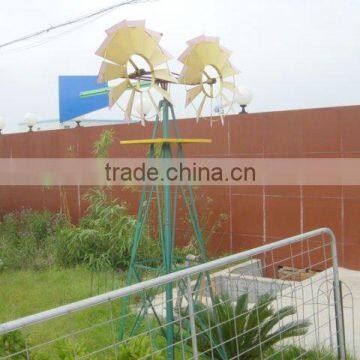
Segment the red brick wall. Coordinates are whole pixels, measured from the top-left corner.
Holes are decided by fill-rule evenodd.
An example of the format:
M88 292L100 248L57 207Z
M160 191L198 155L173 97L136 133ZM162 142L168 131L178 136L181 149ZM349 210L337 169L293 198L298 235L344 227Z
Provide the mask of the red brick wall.
M333 229L337 237L341 265L360 270L360 186L313 186L299 187L295 186L219 187L198 188L199 193L210 196L213 200L215 214L228 213L231 219L212 240L210 247L214 251L237 251L319 227L328 226ZM203 121L196 125L193 120L179 121L181 134L185 137L208 137L213 139L213 144L189 145L186 149L186 156L238 157L360 157L360 106L345 107L250 114L238 116L227 116L224 128L218 122L211 128L208 122ZM88 157L92 156L92 145L103 129L113 128L116 133L116 140L148 137L151 130L151 124L144 128L138 125L117 125L115 126L78 128L73 129L4 135L0 136L0 157L68 157L70 147L72 156ZM61 198L59 188L31 187L20 186L2 186L0 190L0 210L2 214L12 210L28 207L39 209L47 208L53 211L59 210L61 206ZM77 221L87 208L81 200L81 196L88 188L72 186L64 189L73 221ZM124 147L116 144L111 151L111 156L121 157L130 156L144 156L146 149L142 147ZM115 192L117 197L128 202L134 212L139 196L139 192L130 192L118 187ZM202 210L200 202L198 209L200 214Z

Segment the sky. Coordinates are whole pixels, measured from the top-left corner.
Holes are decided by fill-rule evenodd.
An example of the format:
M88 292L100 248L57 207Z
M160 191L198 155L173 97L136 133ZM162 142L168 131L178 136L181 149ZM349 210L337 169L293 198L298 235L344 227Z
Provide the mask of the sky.
M221 44L232 51L231 61L241 71L236 84L245 86L252 91L254 98L248 108L248 112L276 111L280 110L347 105L356 105L360 103L360 0L346 0L160 0L121 7L85 25L67 28L65 33L56 33L38 39L42 44L32 48L33 42L25 42L0 51L0 115L6 119L6 132L16 131L26 112L33 112L41 119L58 118L58 75L97 75L102 60L94 53L105 37L104 30L125 19L130 20L146 19L146 27L164 33L160 44L174 56L169 65L173 71L180 71L181 65L176 59L186 47L186 41L202 34L220 37ZM0 2L0 44L4 42L119 2L119 0L13 0ZM185 109L185 90L177 84L172 93L178 118L195 116L191 108ZM122 119L123 115L119 109L110 110L106 109L91 115L96 118Z

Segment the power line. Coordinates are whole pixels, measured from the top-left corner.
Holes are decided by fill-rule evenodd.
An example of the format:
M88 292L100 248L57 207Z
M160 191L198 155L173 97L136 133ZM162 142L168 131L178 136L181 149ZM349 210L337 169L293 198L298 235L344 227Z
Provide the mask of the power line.
M82 16L67 21L47 28L21 37L4 43L0 45L0 49L24 41L46 34L54 30L74 24L103 14L111 11L119 7L127 5L133 4L150 1L151 0L126 0L119 3L113 5Z
M65 29L61 32L54 33L53 36L50 35L44 39L40 39L39 41L31 42L31 44L25 44L14 48L12 47L8 49L5 49L5 53L16 53L20 51L31 49L48 43L54 40L59 38L64 35L68 34L95 21L101 17L107 14L108 13L103 13L86 20L88 21L83 21L69 29Z

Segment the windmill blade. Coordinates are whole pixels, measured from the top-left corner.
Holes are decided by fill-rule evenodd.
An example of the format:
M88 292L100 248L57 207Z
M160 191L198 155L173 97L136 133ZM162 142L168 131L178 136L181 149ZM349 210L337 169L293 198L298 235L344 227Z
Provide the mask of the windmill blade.
M134 100L135 96L135 92L136 92L135 88L133 88L127 105L125 113L125 120L129 122L131 121L131 116Z
M220 71L221 74L223 78L225 78L239 74L240 71L233 67L230 63L231 62L227 62L224 66Z
M144 126L145 126L145 118L143 110L143 94L144 93L140 92L140 113L141 125Z
M222 126L224 126L224 118L223 114L219 114Z
M200 60L205 64L211 64L220 69L224 66L227 61L228 61L229 55L221 49L217 43L211 42L202 42L197 44L195 48L195 52L196 52Z
M197 111L197 117L196 115L197 122L198 122L202 112L206 99L206 95L204 93L203 98Z
M160 111L150 91L151 90L147 91L147 93L152 104L159 118L160 118Z
M120 84L110 89L109 94L109 107L111 108L121 96L128 88L130 86L130 82L129 80L125 80Z
M99 72L98 79L98 83L106 82L117 78L126 78L126 68L124 65L120 65L114 64L104 61L103 61Z
M192 68L197 69L201 71L206 65L207 63L203 61L195 51L192 51L182 60L184 64L185 65Z
M119 33L115 33L108 35L96 52L97 55L102 57L105 59L113 62L120 65L125 65L129 57L134 53L131 42L129 41L129 37L127 33L123 31Z
M179 77L179 83L189 85L196 85L201 83L202 77L202 70L200 69L184 66Z
M148 59L151 64L155 67L164 63L171 59L171 55L166 52L159 46L157 46L150 57Z
M223 85L223 87L233 92L236 92L236 87L234 83L226 81L224 81L222 85Z
M221 97L223 101L224 99L224 102L222 102L222 106L229 106L230 108L231 109L232 109L233 101L231 103L230 101L224 93L221 93Z
M156 84L155 85L154 83L153 88L167 100L171 103L173 102L170 95L168 91L165 90Z
M176 83L178 82L176 78L172 75L168 69L156 69L158 70L154 70L154 77L157 79L164 80L168 82Z
M207 36L204 34L201 35L187 41L186 43L190 46L193 46L199 43L204 42L210 42L219 44L219 37Z
M210 84L210 97L213 98L214 97L214 93L213 84Z
M158 39L152 36L142 28L139 28L135 27L133 28L129 28L129 33L130 41L132 42L133 46L134 52L143 56L147 58L151 57L155 50L158 45Z
M133 21L126 20L121 21L121 22L114 25L106 30L107 35L108 34L111 34L123 28L127 28L136 27L145 28L145 20L131 20Z
M201 93L202 89L202 85L198 85L194 87L188 90L187 89L186 96L186 107Z

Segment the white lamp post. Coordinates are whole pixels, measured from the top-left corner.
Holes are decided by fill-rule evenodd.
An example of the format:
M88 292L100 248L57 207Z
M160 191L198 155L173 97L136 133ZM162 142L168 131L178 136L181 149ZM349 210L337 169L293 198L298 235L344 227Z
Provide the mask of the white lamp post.
M252 101L253 97L253 96L250 90L244 87L240 86L239 88L238 86L238 93L237 91L236 101L240 106L242 110L241 111L239 114L242 114L247 113L246 110L246 106Z
M6 125L5 119L4 118L0 116L0 134L2 134L2 132Z
M38 121L38 119L36 115L32 113L27 113L24 118L24 122L27 127L29 128L29 132L32 132L34 127Z

